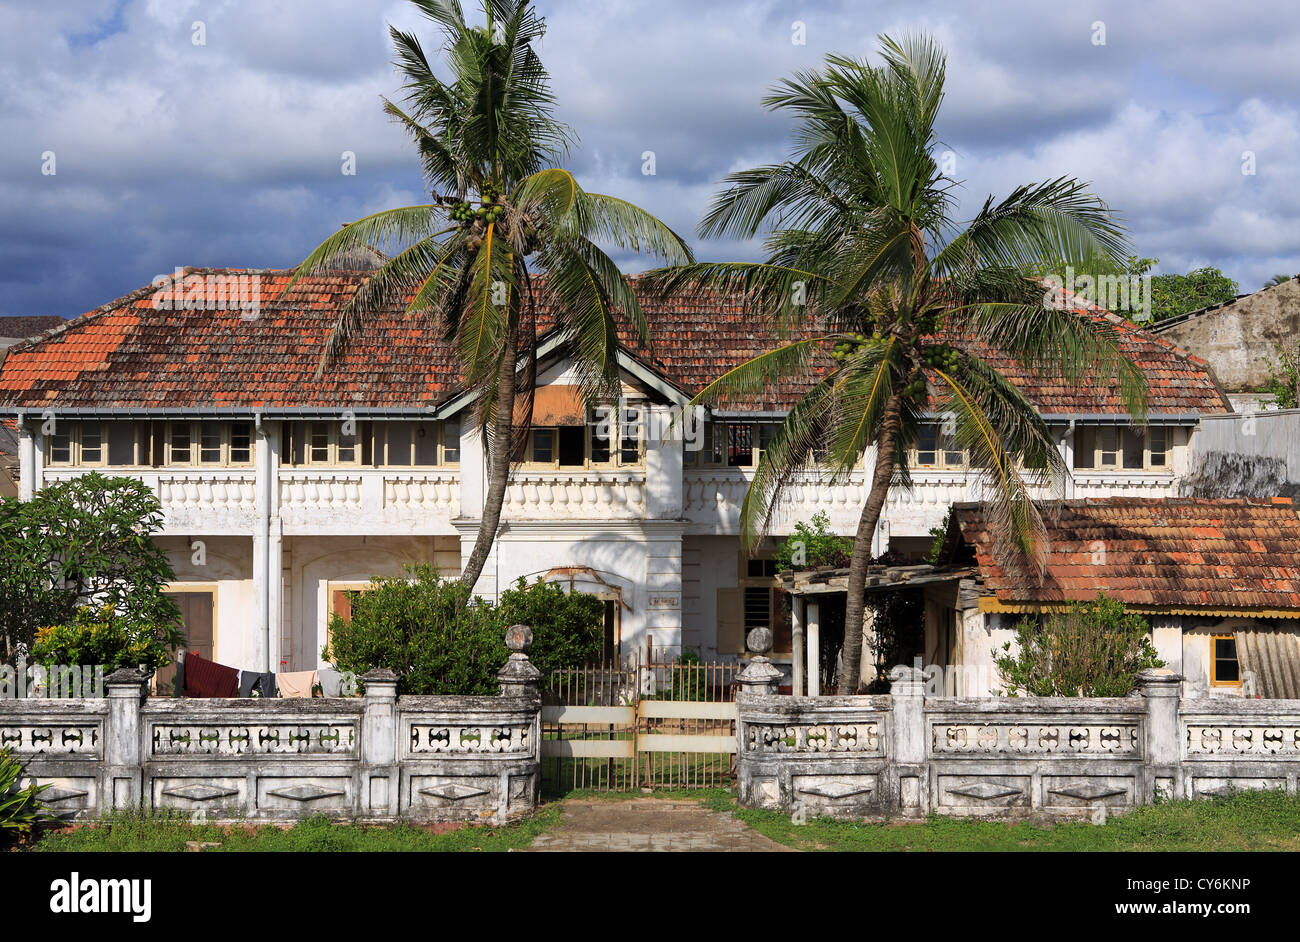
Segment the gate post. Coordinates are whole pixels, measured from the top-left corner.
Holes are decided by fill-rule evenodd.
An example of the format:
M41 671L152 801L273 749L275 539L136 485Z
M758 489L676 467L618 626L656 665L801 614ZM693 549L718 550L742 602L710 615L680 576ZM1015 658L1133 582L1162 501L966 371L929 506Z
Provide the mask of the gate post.
M891 672L891 717L889 742L890 798L900 813L913 816L923 815L928 809L929 785L926 758L926 724L924 712L924 681L922 671L915 667L897 666Z
M749 801L751 791L746 750L747 731L744 712L747 706L777 693L777 686L783 673L774 666L766 655L771 650L773 639L770 629L760 627L750 631L746 642L747 648L755 654L743 671L736 678L741 687L736 696L736 734L737 738L736 773L737 795L739 801L743 804Z
M126 810L140 807L142 800L142 783L143 733L141 721L141 706L146 693L147 677L135 669L123 668L115 671L105 679L109 704L104 752L104 771L100 801L101 809Z
M360 747L361 753L361 785L359 799L363 815L368 818L394 819L399 812L400 789L400 768L397 757L397 675L386 668L375 668L362 675L360 679L365 683Z
M1151 804L1157 796L1172 798L1182 795L1181 751L1179 713L1182 676L1167 669L1147 669L1137 673L1137 682L1147 707L1147 714L1144 763L1147 779L1143 794L1138 799L1143 804Z

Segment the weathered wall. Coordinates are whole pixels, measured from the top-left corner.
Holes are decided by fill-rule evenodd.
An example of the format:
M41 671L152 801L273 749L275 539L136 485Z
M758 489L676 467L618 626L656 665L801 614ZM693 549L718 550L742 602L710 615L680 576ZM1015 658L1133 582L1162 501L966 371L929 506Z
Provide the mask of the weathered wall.
M1191 353L1208 361L1221 385L1229 392L1257 390L1264 385L1270 372L1269 363L1278 359L1276 344L1292 349L1300 336L1300 279L1293 278L1281 285L1264 289L1182 321L1154 326L1153 331Z
M803 698L773 695L752 684L738 698L738 788L744 806L848 818L927 815L1002 818L1090 816L1150 804L1159 796L1189 797L1223 794L1232 789L1279 788L1295 795L1300 768L1300 700L1180 699L1178 674L1148 671L1140 675L1141 695L1118 699L926 697L919 673L904 668L888 696Z
M1249 497L1300 496L1300 410L1275 410L1252 413L1203 417L1190 454L1188 472L1179 484L1179 493L1184 496L1207 497Z

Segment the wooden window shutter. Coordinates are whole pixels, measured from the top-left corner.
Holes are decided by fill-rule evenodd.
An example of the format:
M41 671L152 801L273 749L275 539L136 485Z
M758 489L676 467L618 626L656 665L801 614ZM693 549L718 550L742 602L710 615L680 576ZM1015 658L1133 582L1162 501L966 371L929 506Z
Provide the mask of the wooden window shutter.
M717 589L717 649L719 654L739 654L744 652L744 641L742 595L743 589L737 588Z

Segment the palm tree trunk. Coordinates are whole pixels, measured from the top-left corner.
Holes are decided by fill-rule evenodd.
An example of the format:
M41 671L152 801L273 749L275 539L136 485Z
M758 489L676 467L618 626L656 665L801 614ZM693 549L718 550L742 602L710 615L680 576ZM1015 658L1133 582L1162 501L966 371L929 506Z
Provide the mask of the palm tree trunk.
M496 406L492 432L488 441L489 480L476 541L461 577L461 583L472 589L479 579L498 530L509 474L516 387L517 333L512 329L507 338L505 351L498 366Z
M874 535L893 476L897 438L901 429L901 401L898 396L893 396L886 402L879 435L872 484L856 530L847 584L842 669L837 692L840 696L856 694L860 678L863 642L863 622L865 610L865 586Z

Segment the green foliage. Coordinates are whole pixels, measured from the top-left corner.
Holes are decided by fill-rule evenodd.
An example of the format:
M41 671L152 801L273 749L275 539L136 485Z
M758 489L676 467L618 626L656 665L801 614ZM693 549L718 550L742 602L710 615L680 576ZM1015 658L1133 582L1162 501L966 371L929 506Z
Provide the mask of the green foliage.
M497 613L502 632L511 625L522 624L532 628L534 641L528 655L535 665L543 671L592 663L601 656L604 637L604 601L580 591L567 592L558 583L548 583L538 579L530 585L521 577L513 586L502 593Z
M73 623L77 609L88 604L106 605L131 625L173 626L179 624L179 609L162 591L175 578L170 562L152 538L161 526L162 512L156 497L139 479L108 478L94 472L45 486L30 502L9 498L0 500L0 635L0 661L13 662L19 643L31 647L39 628Z
M468 587L441 579L430 565L409 568L410 579L399 577L373 579L369 590L353 596L350 622L334 614L330 621L330 641L321 655L342 670L362 674L373 668L387 668L397 673L399 693L413 694L493 695L498 689L496 674L509 656L504 644L504 632L492 606L474 599Z
M1216 304L1233 300L1240 292L1238 284L1226 276L1220 269L1209 266L1193 270L1184 275L1176 274L1155 275L1152 279L1152 321L1159 321Z
M1296 408L1300 403L1297 397L1300 386L1300 369L1297 365L1296 358L1279 345L1275 345L1279 355L1279 361L1270 362L1270 374L1267 379L1263 391L1272 395L1271 404L1281 409Z
M852 551L852 539L837 536L830 531L829 516L823 511L819 511L811 518L811 525L802 521L796 523L793 533L779 545L775 558L777 571L808 569L825 566L844 567L849 564Z
M1124 697L1135 689L1137 671L1164 666L1150 641L1148 624L1139 614L1127 612L1121 602L1100 594L1092 603L1075 603L1068 611L1048 615L1041 626L1026 618L1017 625L1017 649L1013 654L1011 642L994 661L1010 695L1085 697Z
M32 661L64 665L103 665L105 674L120 668L143 668L150 673L173 662L172 651L183 642L183 636L175 624L142 624L116 614L110 606L84 606L76 611L71 623L39 629L30 652Z
M0 749L0 845L28 838L36 826L56 819L39 800L40 793L50 786L30 785L20 788L18 784L23 771L22 765L8 748Z
M933 565L937 565L945 542L951 519L951 506L940 525L930 529L931 544L927 554L926 561Z
M1271 277L1263 286L1265 288L1274 287L1285 283L1291 280L1293 276L1279 273Z
M339 669L360 675L373 668L387 668L397 673L400 694L495 695L498 691L497 674L508 658L503 635L511 624L528 624L534 631L534 643L528 654L541 670L582 665L598 656L603 639L603 605L598 599L578 593L570 595L557 586L539 582L528 585L522 580L503 594L500 606L473 597L469 588L457 581L443 580L430 565L408 567L408 577L375 578L369 590L353 595L350 622L334 614L330 622L330 642L321 654Z
M336 823L321 815L305 819L286 829L272 825L244 826L193 823L191 812L172 809L122 811L108 814L91 826L46 835L34 848L37 852L184 852L189 841L220 845L208 848L204 852L504 852L525 847L559 821L559 807L553 807L502 826L459 825L447 830L422 828L406 824L383 826Z

